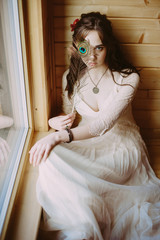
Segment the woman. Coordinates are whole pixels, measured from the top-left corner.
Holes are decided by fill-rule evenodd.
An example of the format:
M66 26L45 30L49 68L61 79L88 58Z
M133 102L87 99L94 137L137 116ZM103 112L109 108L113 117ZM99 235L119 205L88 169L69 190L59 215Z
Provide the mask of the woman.
M57 239L79 240L84 239L105 240L109 239L113 240L160 239L160 182L156 177L148 162L147 150L132 115L131 104L139 83L139 75L136 69L126 61L112 32L111 24L104 14L93 13L82 14L80 20L76 19L71 26L73 31L73 44L71 51L70 68L63 74L64 105L64 111L66 115L62 115L49 120L49 125L57 131L38 141L32 148L30 152L30 161L34 166L39 164L39 178L37 184L37 197L45 212L44 223L46 231L58 231ZM75 111L82 117L77 127L72 127L75 117Z

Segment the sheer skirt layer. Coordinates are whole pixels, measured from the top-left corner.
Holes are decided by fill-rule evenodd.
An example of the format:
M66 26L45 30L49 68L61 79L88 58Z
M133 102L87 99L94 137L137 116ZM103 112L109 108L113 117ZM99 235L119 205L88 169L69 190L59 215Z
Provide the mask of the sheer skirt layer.
M145 239L160 240L160 182L155 176L148 162L148 157L145 145L140 135L136 125L127 122L122 124L117 124L108 132L101 136L86 140L73 142L69 144L64 143L56 146L45 163L41 163L39 170L39 176L37 184L37 197L45 212L44 224L43 226L47 231L60 230L57 239L74 240L86 239L103 240L111 239L112 240L126 240Z

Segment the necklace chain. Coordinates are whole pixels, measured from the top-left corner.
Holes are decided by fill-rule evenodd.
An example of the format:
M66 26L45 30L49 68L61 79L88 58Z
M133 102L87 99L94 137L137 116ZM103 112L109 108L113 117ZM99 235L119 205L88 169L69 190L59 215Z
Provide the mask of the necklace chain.
M98 85L105 74L108 69L107 67L104 73L103 73L97 84L94 83L89 73L89 70L88 73L89 77L94 86L94 88L92 90L94 94L100 93L99 92L99 90Z

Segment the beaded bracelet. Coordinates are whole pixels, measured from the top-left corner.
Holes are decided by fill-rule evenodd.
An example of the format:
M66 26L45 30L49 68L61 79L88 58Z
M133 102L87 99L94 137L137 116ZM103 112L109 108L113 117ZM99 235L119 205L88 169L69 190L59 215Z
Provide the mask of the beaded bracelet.
M65 142L68 143L72 142L73 138L73 134L71 130L67 125L65 129L68 133L69 137L69 141Z

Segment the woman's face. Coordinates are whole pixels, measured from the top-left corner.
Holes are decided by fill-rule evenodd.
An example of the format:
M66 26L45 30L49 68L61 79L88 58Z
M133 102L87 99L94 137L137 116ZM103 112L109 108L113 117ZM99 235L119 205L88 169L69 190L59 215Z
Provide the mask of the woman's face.
M88 49L85 55L81 54L82 59L85 64L86 64L88 68L96 68L105 64L106 52L107 52L106 48L103 44L101 40L97 31L95 30L91 31L90 31L85 38L84 44L86 44L88 45ZM82 41L82 51L84 50L83 46L85 46Z

